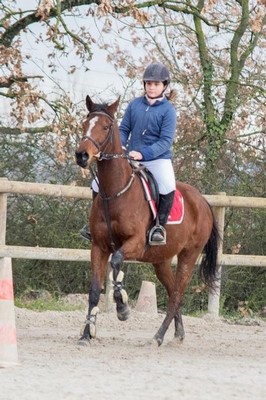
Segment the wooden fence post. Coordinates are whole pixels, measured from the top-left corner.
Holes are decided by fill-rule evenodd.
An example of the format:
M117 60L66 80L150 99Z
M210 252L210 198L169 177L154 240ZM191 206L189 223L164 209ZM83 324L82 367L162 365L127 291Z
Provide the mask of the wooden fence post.
M2 245L4 246L6 242L6 229L7 209L7 193L1 193L0 191L0 245ZM7 181L7 178L0 178L0 186L3 181Z
M16 332L13 287L12 266L12 262L11 258L5 257L1 257L0 260L0 367L4 367L8 366L17 365L18 361ZM0 245L4 246L6 239L6 230L7 208L7 193L0 193ZM5 178L0 178L0 185L2 180L8 180Z
M208 313L216 317L220 316L219 315L220 296L221 284L221 277L222 269L221 262L223 251L223 243L224 229L225 211L225 207L213 207L214 215L216 219L219 233L221 240L219 244L218 251L218 261L217 263L219 267L217 272L217 276L216 289L214 290L209 289L208 304ZM226 192L220 192L216 194L218 195L226 196Z

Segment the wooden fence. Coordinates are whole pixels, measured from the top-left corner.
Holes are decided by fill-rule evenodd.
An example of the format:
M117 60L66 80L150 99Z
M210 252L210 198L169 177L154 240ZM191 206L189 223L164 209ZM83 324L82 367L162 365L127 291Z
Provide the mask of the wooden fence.
M88 199L92 198L91 189L81 187L23 182L9 181L5 178L0 178L0 258L8 257L12 258L35 259L51 260L74 261L90 261L90 250L55 248L29 247L21 246L11 246L6 244L7 198L9 193L20 194L38 195L45 196L71 198ZM224 192L213 195L205 195L206 200L210 203L214 210L217 221L220 234L223 239L224 227L224 219L226 207L248 208L266 208L266 198L251 198L235 196L227 196ZM223 248L221 243L218 256L221 267L218 274L221 276L221 269L223 265L266 267L266 256L223 254ZM220 278L216 293L209 292L208 312L214 315L219 315ZM176 264L177 260L175 257L172 264Z

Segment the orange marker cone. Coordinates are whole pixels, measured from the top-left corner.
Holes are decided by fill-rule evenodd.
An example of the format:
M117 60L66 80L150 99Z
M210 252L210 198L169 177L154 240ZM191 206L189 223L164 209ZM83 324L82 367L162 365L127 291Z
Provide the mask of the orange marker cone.
M142 283L135 309L136 311L145 312L151 315L157 315L157 304L156 291L155 284L152 282L146 281L142 281Z
M0 367L5 367L19 364L18 363L17 344L16 331L15 320L14 299L13 288L12 267L11 258L6 257L4 258L0 258Z

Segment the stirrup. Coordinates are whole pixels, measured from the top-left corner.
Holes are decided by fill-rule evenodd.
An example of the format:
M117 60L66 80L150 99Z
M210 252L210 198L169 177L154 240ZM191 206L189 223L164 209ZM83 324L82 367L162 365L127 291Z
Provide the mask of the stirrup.
M154 225L156 226L152 227L149 233L149 245L153 246L158 245L165 245L166 243L166 231L164 227L160 225ZM157 229L158 230L162 233L162 240L154 240L153 236Z
M86 240L88 241L92 241L91 233L88 230L88 226L86 223L86 226L85 224L79 232L81 237Z

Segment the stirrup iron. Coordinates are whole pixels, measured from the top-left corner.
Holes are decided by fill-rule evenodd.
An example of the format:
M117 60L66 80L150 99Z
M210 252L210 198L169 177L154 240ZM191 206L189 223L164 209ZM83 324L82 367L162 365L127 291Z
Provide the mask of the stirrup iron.
M165 245L166 243L166 231L164 227L160 225L156 225L152 227L149 233L149 245L154 246L161 245ZM157 229L159 229L163 232L164 238L164 240L162 241L156 241L152 239L152 237L154 233Z

